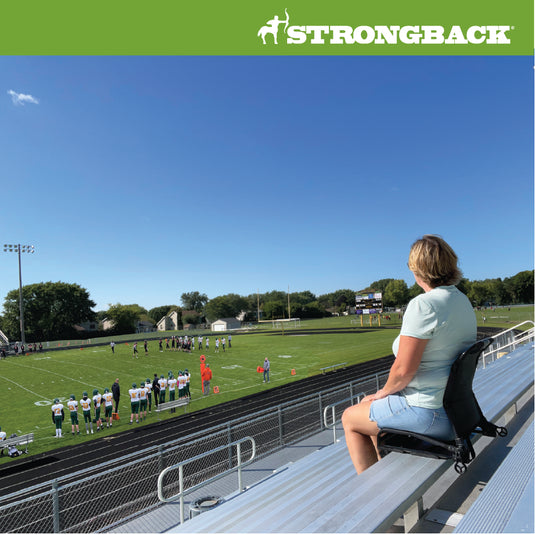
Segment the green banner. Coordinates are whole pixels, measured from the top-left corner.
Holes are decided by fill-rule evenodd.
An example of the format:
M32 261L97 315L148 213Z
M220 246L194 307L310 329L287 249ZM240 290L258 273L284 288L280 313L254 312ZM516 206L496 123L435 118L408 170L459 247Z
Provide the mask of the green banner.
M379 1L335 0L328 2L289 0L282 2L254 2L250 0L187 2L180 0L26 0L22 2L3 2L1 6L2 30L0 37L0 53L4 55L533 55L533 1L455 0L440 3L427 0L383 0Z

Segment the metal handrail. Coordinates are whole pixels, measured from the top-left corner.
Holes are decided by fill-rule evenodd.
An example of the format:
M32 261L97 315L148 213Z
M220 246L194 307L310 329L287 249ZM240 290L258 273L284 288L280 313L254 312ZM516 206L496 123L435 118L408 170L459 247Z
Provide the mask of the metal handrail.
M244 437L244 438L208 451L186 460L166 468L159 474L157 487L159 500L163 502L171 502L179 498L180 504L180 524L184 523L184 496L200 488L221 478L234 471L238 471L238 483L239 493L244 490L242 482L242 468L252 463L256 454L256 444L254 438L250 437ZM237 465L222 472L202 482L192 486L184 490L183 471L184 466L201 459L209 455L222 450L228 450L228 448L236 445ZM167 499L163 493L163 482L165 476L168 472L179 469L179 493ZM241 444L250 440L252 448L251 455L249 459L243 462L241 458Z
M495 340L503 336L508 333L516 330L523 325L530 324L534 327L515 335L512 341L506 344L494 343L490 346L491 349L483 353L481 357L483 368L486 368L487 357L505 349L511 347L516 350L516 346L525 343L534 338L535 330L535 324L532 320L527 320L513 327L495 334L493 337ZM493 346L497 344L497 348ZM492 361L496 359L493 358Z
M361 392L355 395L350 397L329 405L324 408L323 417L323 423L326 428L332 428L333 432L333 443L336 443L336 416L335 411L336 407L342 404L346 404L348 402L353 406L355 397L356 397L358 403L360 403L361 399L367 395L365 392ZM327 422L327 413L330 408L332 415L332 423Z
M535 322L531 320L526 320L521 323L517 325L506 330L500 332L495 335L496 336L505 334L511 331L513 331L517 329L523 325L530 323L534 328L535 326Z

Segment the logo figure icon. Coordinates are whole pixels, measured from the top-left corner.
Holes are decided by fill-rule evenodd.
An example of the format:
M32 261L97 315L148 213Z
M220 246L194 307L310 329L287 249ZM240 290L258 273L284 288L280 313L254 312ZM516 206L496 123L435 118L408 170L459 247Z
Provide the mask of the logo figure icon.
M285 34L288 27L289 21L289 16L286 8L285 7L286 20L280 20L276 14L274 18L266 22L266 24L259 29L257 36L261 36L264 46L266 43L266 34L273 34L274 44L278 44L277 39L279 25L285 23L284 30Z

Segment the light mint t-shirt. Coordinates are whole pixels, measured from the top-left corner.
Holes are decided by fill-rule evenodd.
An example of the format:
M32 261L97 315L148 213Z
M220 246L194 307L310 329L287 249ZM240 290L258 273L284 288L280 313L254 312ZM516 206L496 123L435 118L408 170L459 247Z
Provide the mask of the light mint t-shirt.
M401 393L405 396L409 405L435 409L442 406L444 392L452 363L461 352L475 343L477 330L476 319L473 309L467 297L454 286L440 286L416 297L410 301L403 318L400 335L429 340L424 351L421 363L413 379ZM393 352L397 356L399 345L399 335L393 343Z

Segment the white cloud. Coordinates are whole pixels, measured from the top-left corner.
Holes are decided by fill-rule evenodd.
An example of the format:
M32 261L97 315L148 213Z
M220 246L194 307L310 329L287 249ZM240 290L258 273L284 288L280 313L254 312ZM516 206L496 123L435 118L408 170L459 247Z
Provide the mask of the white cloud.
M16 91L10 90L7 93L11 96L13 104L18 105L23 105L26 103L39 104L39 100L33 96L15 92Z

